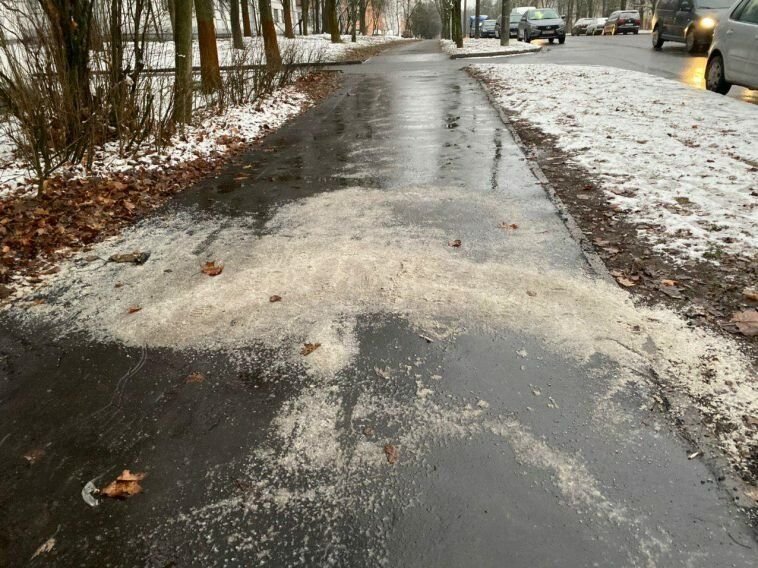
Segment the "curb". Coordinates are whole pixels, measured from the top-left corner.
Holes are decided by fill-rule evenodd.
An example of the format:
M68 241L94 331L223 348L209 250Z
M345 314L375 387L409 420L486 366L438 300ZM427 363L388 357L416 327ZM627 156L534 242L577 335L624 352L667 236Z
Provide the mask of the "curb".
M484 57L490 57L513 56L540 52L544 47L535 45L533 49L514 51L482 52L472 53L462 53L450 54L451 59L475 58Z

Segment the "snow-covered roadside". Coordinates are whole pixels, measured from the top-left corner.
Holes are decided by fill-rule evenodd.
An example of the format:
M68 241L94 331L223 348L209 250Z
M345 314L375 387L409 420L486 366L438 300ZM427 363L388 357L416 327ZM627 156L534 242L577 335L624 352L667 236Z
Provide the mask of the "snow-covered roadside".
M505 66L479 65L474 67L505 111L554 137L559 147L571 155L573 160L602 182L602 187L614 207L622 211L627 221L638 226L638 234L657 250L676 258L706 259L716 263L721 252L754 258L758 242L758 143L758 108L708 92L696 90L677 82L637 72L602 67L522 64Z
M457 48L455 42L448 40L440 40L441 46L444 52L452 56L461 57L475 57L517 54L540 51L542 46L530 44L511 39L508 46L501 46L499 39L477 38L464 38L464 43L463 48Z
M140 171L171 168L201 158L210 158L224 153L230 146L250 142L279 127L312 102L310 97L293 86L288 86L275 92L257 104L227 108L222 114L206 116L173 137L169 145L161 151L151 144L144 144L142 150L130 157L120 157L116 143L107 145L99 151L98 156L89 172L78 166L73 166L59 170L58 175L84 175L105 176L116 173L138 174ZM5 135L0 135L0 200L18 192L36 191L36 183L30 180L32 174L24 164L13 159L13 145Z

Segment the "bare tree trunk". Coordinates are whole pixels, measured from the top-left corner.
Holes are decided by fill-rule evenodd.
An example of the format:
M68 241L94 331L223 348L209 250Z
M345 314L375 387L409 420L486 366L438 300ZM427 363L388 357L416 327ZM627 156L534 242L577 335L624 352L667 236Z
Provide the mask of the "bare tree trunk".
M462 27L462 22L461 5L459 0L453 0L451 10L451 38L455 43L457 48L463 48Z
M511 0L502 0L500 33L500 46L508 46L510 37L510 22L511 4Z
M218 89L221 83L219 61L215 28L213 0L194 0L196 16L201 69L201 77L204 92L212 92ZM183 0L177 0L178 5Z
M230 0L230 12L231 26L233 49L244 49L244 44L241 26L240 23L240 0ZM242 0L243 4L247 0Z
M314 33L319 35L322 31L321 12L320 6L321 4L321 0L314 0Z
M282 0L284 18L285 30L285 37L290 38L295 38L293 27L292 19L291 0Z
M176 20L175 15L175 0L166 0L166 6L169 13L170 22L172 33L174 33Z
M336 5L335 0L325 0L324 7L325 16L329 26L329 32L331 36L331 43L341 43L339 24L337 20Z
M279 49L275 25L273 18L270 0L259 0L259 7L261 30L264 41L264 48L267 66L272 69L278 69L281 65L281 57Z
M250 8L248 4L249 0L241 0L241 13L242 17L243 33L244 37L252 37L252 29L250 15Z
M301 34L305 36L309 35L309 29L308 31L309 23L309 16L310 4L309 0L301 0L302 18L302 23Z
M328 15L328 11L327 6L330 0L322 0L322 10L321 8L322 16L322 29L323 33L331 33L330 26L330 21Z
M359 9L360 23L360 31L363 36L367 35L368 31L367 15L368 5L368 0L361 0Z
M175 53L174 107L173 112L173 120L179 123L190 123L192 114L192 0L176 0L175 7L174 33Z
M474 38L480 38L480 22L481 4L480 0L476 0L475 5L475 31Z

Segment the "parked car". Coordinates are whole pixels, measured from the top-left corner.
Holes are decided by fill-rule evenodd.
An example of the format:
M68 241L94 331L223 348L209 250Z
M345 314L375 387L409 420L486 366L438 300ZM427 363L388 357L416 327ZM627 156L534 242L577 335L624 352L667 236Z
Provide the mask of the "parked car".
M480 28L480 38L496 38L496 20L492 19L488 19L481 23Z
M640 28L641 18L638 11L616 11L610 15L604 25L603 31L603 35L615 35L631 33L638 34Z
M588 25L585 32L586 35L592 35L590 36L601 35L603 32L604 26L608 18L595 18L593 22Z
M705 74L706 86L709 90L726 95L734 83L752 89L758 89L758 0L741 0L730 14L722 19L716 26L709 54Z
M476 21L476 16L469 16L469 37L475 37ZM480 15L479 18L480 34L481 32L481 27L484 21L488 19L488 15Z
M707 50L712 40L714 29L719 19L726 16L735 0L660 0L652 19L652 44L655 49L661 49L665 41L684 42L689 53L695 53L702 50Z
M565 21L560 17L556 11L550 8L542 9L531 9L523 14L518 27L518 38L527 43L534 39L548 39L551 45L557 38L560 44L564 44L566 39L565 30Z
M515 10L510 13L509 34L509 38L514 38L518 37L518 25L521 19L521 14L515 12ZM497 18L496 31L496 38L500 38L501 30L501 17Z
M585 35L588 26L595 21L595 18L579 18L574 24L571 31L572 35Z

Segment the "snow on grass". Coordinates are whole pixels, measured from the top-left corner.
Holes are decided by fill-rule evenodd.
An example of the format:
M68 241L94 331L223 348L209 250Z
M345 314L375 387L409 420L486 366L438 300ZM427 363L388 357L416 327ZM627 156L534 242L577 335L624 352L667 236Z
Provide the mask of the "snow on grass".
M499 39L477 38L464 38L464 45L462 49L457 48L455 42L448 40L440 40L443 51L452 56L465 57L469 57L493 55L505 55L516 54L540 51L541 46L534 45L511 39L508 46L501 46Z
M117 143L108 144L99 150L89 173L79 166L64 168L58 172L71 175L106 175L114 173L137 173L141 171L174 167L199 158L210 158L223 154L231 145L250 142L278 128L312 102L310 97L293 86L289 86L279 90L255 104L227 108L220 114L207 114L204 118L201 113L196 123L175 135L168 146L161 150L146 142L140 151L128 157L119 156ZM36 184L32 179L33 174L24 164L14 158L12 142L3 133L0 137L0 200L17 192L36 191Z
M338 62L353 59L356 55L356 50L373 46L377 46L391 42L405 40L397 36L358 36L356 42L352 43L349 35L341 36L342 43L332 43L328 34L301 36L291 39L280 36L276 39L285 62L309 63L316 62ZM172 41L150 42L145 50L148 69L172 68L174 64L174 45ZM242 51L233 49L231 39L219 39L217 43L220 65L231 65ZM251 62L260 63L265 62L262 38L257 36L253 38L245 38L245 51L252 52ZM200 61L198 40L193 40L193 65L198 66ZM288 51L294 52L292 59L285 56Z
M627 221L637 225L639 234L658 250L676 257L717 261L722 252L753 258L758 244L758 142L758 107L708 92L696 90L677 82L637 72L601 67L524 64L506 66L478 65L473 68L484 76L494 97L504 110L555 138L558 146L570 154L573 160L602 182L602 186L612 205L622 211Z

